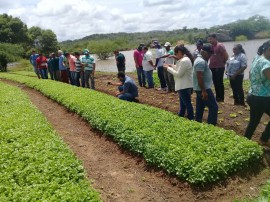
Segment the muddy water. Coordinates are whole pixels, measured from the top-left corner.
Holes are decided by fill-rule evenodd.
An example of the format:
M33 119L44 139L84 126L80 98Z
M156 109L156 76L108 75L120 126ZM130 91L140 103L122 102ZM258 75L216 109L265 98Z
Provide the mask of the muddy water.
M228 51L229 55L232 55L232 50L234 45L238 43L242 44L243 47L246 53L248 60L248 67L246 71L245 69L245 78L248 78L248 75L249 69L251 65L252 59L256 54L258 47L268 39L263 39L261 40L253 40L242 42L226 42L222 44L224 44L227 51ZM115 61L114 57L112 57L107 60L97 60L96 63L97 64L96 69L99 71L113 72L117 72L116 64ZM125 55L126 59L126 71L129 72L135 71L135 68L133 56L133 50L129 51L123 51L122 53ZM186 45L186 46L192 53L195 49L195 45ZM155 55L155 51L153 50L152 49L153 55Z

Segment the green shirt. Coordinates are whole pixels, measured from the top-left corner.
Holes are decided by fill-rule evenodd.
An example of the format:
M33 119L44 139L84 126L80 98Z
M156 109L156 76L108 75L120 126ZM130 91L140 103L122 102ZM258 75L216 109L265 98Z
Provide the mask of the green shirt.
M84 69L85 70L93 70L93 64L95 64L95 59L90 55L84 55L81 59L82 63L83 63L85 64Z
M266 78L263 72L267 69L270 69L270 61L268 60L263 56L258 56L253 60L250 72L250 84L251 86L249 91L252 95L266 97L270 97L270 80Z

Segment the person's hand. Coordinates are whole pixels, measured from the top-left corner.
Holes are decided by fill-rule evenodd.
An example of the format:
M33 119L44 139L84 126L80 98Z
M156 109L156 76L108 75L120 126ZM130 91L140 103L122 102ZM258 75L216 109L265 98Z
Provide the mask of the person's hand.
M207 101L208 99L208 93L206 91L202 91L202 100Z
M167 64L163 64L163 68L166 69L168 69L169 65Z
M156 66L153 66L153 69L156 70Z
M231 81L232 80L235 80L236 78L236 76L234 75L232 76L230 76Z
M95 75L95 71L92 71L92 75L94 76Z

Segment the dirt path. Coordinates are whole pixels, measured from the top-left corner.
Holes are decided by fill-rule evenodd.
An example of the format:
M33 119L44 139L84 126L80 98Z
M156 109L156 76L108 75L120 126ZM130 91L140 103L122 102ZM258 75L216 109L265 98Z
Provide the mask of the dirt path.
M231 201L236 198L249 198L258 195L260 186L265 183L269 176L267 170L260 172L256 170L244 176L235 176L219 184L205 187L197 187L178 180L165 174L164 172L156 170L147 166L141 157L136 156L118 147L111 139L104 136L90 127L82 118L75 114L68 111L68 110L34 90L24 86L8 82L10 84L19 86L24 91L28 94L32 102L47 118L57 132L69 146L83 163L89 179L93 180L92 184L95 189L101 193L101 198L105 201L121 202L126 201L138 202L145 201L173 201L177 202L181 201Z

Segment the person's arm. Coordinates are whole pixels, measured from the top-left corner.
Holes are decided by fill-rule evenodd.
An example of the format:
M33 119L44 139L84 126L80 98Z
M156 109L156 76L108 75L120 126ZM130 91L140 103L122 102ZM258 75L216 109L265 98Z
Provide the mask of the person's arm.
M158 58L165 58L170 56L170 54L165 54L167 55L164 55Z
M186 72L186 71L189 67L192 68L192 63L187 60L183 60L179 62L176 66L176 68L169 67L167 68L168 72L172 73L175 77L182 78Z
M32 60L32 54L29 58L30 63L33 65Z
M155 69L156 69L156 65L155 67L152 61L153 60L149 60L148 63Z
M206 91L203 78L203 72L201 71L197 71L197 74L198 84L202 92L202 99L206 101L208 98L208 93Z
M120 83L113 83L109 81L110 82L107 82L108 85L117 86L122 86L124 84L119 82Z
M92 73L94 76L95 72L96 63L93 63L92 66Z
M263 75L264 74L266 78L270 80L270 67L266 69L263 71Z

